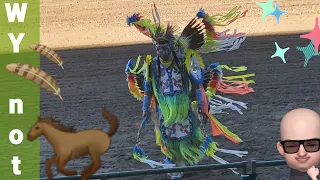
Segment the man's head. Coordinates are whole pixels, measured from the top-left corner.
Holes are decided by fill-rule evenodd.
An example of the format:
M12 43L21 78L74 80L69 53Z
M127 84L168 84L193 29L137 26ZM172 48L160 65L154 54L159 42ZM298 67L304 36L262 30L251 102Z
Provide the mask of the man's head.
M308 169L313 166L317 166L320 162L319 140L320 138L320 119L319 115L315 112L311 110L302 108L298 108L291 111L286 114L283 118L281 122L280 129L281 142L277 142L277 148L280 154L284 156L289 167L304 172ZM307 140L309 141L302 141Z
M162 61L167 62L169 62L173 60L172 56L172 52L169 41L168 41L164 39L158 39L154 40L154 42L157 54L158 54Z
M172 49L176 40L174 34L177 29L177 27L170 24L167 24L167 25L166 29L165 29L159 25L156 28L154 34L151 34L152 39L153 43L155 46L157 53L163 62L169 62L173 60L173 54Z

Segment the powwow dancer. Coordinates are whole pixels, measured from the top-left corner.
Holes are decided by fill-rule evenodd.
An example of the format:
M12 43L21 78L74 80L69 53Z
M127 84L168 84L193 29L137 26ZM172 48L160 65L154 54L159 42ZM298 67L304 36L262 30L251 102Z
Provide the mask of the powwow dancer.
M218 51L213 46L219 42L214 35L213 20L209 21L209 16L203 14L205 18L201 21L196 17L191 20L180 35L175 33L175 29L172 25L168 24L166 28L160 25L160 18L154 4L155 13L154 18L154 25L151 21L138 19L132 21L133 16L138 17L136 14L127 19L128 24L133 24L143 33L151 38L157 52L157 56L153 58L147 54L143 67L138 69L141 57L139 56L135 66L130 59L126 67L127 81L130 92L134 97L143 102L143 120L140 124L139 130L137 136L137 144L133 151L134 159L148 164L154 168L158 166L165 167L192 165L198 164L202 160L205 155L213 158L220 163L229 163L215 155L216 150L217 151L236 155L240 157L244 156L249 152L222 149L218 148L217 145L206 131L204 126L208 119L210 122L213 136L223 135L231 141L235 143L243 142L238 136L230 131L215 118L213 114L220 113L224 113L223 110L229 108L237 111L242 114L241 109L235 105L241 106L246 109L246 103L231 100L216 94L216 92L220 92L228 94L246 94L254 90L247 85L255 81L248 81L244 78L254 76L254 74L224 77L222 73L222 68L236 72L244 71L247 67L230 67L216 63L212 64L206 69L199 52L205 48L211 52ZM155 126L156 144L161 147L161 151L165 154L166 158L164 163L156 162L147 158L147 156L140 147L140 133L146 122L149 118L153 120ZM182 177L182 173L171 173L171 179L178 179ZM238 46L228 48L224 46L224 50L232 50ZM228 102L226 105L216 98ZM239 78L243 80L235 80Z

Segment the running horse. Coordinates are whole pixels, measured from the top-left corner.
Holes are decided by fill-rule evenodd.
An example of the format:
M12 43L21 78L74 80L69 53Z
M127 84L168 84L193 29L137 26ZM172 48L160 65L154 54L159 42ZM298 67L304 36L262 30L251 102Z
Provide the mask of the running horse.
M77 171L73 170L69 170L65 168L65 165L71 160L82 157L89 154L91 158L92 162L88 167L84 168L82 173L81 180L86 180L99 169L101 165L101 161L100 156L108 150L110 146L111 142L111 137L117 132L118 128L118 119L105 108L104 109L103 116L110 123L110 127L108 132L96 129L89 129L76 132L73 127L68 127L64 126L57 121L53 118L42 118L38 115L38 120L31 128L28 133L27 138L29 141L33 141L42 135L46 137L46 138L52 146L55 153L55 157L50 158L46 160L46 168L48 179L50 180L52 179L51 164L57 164L57 171L67 176L77 175Z

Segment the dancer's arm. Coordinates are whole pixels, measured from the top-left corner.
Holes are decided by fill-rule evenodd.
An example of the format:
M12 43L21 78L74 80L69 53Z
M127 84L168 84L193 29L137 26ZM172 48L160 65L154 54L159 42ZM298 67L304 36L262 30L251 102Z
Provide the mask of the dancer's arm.
M143 116L144 118L147 114L148 116L148 112L151 102L151 98L153 94L154 93L150 90L146 91L145 91L144 95L143 104L142 110L143 112ZM146 89L150 87L150 84L147 82L145 82L145 87L144 85L145 89Z
M198 71L198 73L195 73L191 70L189 74L189 76L192 86L192 94L193 92L195 96L197 101L198 110L202 113L204 113L205 108L207 105L207 100L206 95L203 88L204 73L203 69L199 68Z
M151 103L151 99L153 94L152 81L150 77L151 76L150 65L149 63L146 63L146 71L144 81L144 95L142 111L143 111L143 117L147 116L148 115L148 111Z

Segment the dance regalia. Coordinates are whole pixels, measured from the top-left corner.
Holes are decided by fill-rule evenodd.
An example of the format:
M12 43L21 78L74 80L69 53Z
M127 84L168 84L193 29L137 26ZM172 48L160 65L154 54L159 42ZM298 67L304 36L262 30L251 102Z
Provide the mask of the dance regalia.
M225 16L209 16L202 8L184 29L182 33L172 34L171 39L168 39L171 49L174 54L174 61L168 65L161 63L159 56L151 57L151 55L147 55L142 68L139 67L141 57L139 55L135 67L131 59L129 60L125 71L127 75L128 88L133 96L143 103L143 110L148 112L140 124L137 139L137 143L133 151L134 158L139 161L148 164L154 168L158 166L163 167L168 167L198 164L202 160L204 156L209 156L221 163L229 163L215 155L216 151L235 155L240 157L244 156L249 152L223 149L218 148L216 143L212 137L222 135L234 143L243 142L240 138L217 120L213 114L224 113L225 108L235 110L242 114L240 106L246 109L246 103L235 101L220 95L217 93L232 94L239 94L244 95L254 91L248 85L255 82L245 78L254 76L254 73L234 76L223 76L222 69L237 72L246 71L246 66L234 67L229 67L215 62L206 68L200 54L203 53L215 52L223 50L228 51L238 49L245 38L243 33L231 35L215 32L214 26L220 26L227 25L239 18L244 16L247 11L239 13L236 7ZM155 128L156 143L167 158L165 163L157 162L147 158L140 145L140 133L143 128L149 119L153 121ZM164 34L168 31L173 30L169 26L165 27L160 25L160 19L155 6L154 25L150 20L141 18L140 14L135 14L127 18L128 25L133 25L142 33L152 39L160 30ZM205 126L208 120L211 126L212 132L207 134ZM202 27L204 28L204 42L199 41ZM203 18L199 25L195 22L197 18Z

